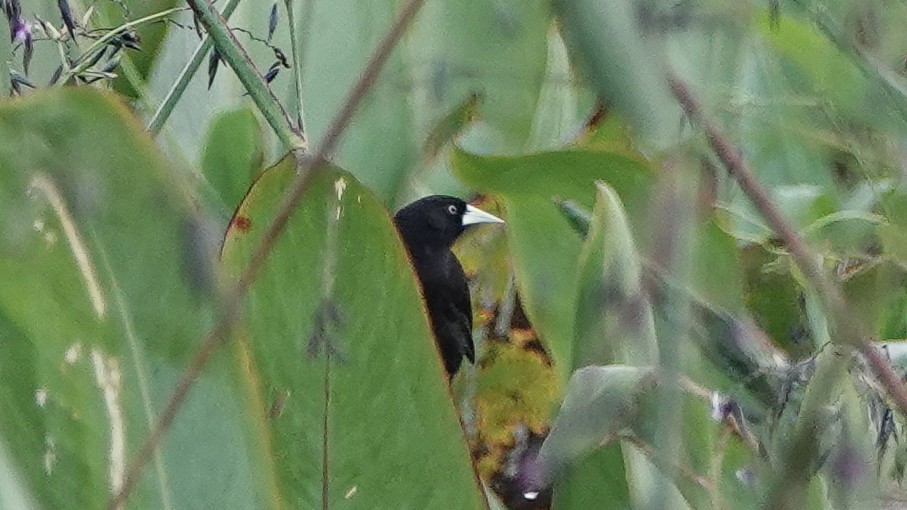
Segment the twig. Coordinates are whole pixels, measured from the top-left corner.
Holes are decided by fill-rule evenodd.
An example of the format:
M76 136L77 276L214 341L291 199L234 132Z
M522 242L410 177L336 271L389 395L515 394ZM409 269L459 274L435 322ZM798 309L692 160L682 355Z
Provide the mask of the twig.
M148 126L148 131L154 135L160 132L195 73L208 54L213 45L210 35L205 35L204 39L195 50L189 62L185 65L175 83L171 86L162 102L155 112ZM229 0L222 13L223 17L228 21L240 0Z
M832 302L831 310L843 309L844 303L840 292L824 275L815 255L811 254L803 239L783 217L766 190L760 185L744 161L739 150L730 143L712 122L704 117L700 104L683 81L671 74L668 79L672 91L686 113L694 120L700 123L704 130L709 143L718 157L767 221L772 230L777 234L793 256L798 266L810 282L822 296ZM849 339L853 345L860 343L858 339Z
M366 93L375 82L391 51L413 19L425 0L409 0L376 50L347 99L333 121L314 155L302 160L300 170L271 224L224 305L217 323L209 333L180 380L162 412L154 429L144 443L127 471L121 490L111 498L107 508L114 510L129 497L138 482L142 469L157 448L163 435L170 426L196 379L213 352L222 344L236 319L239 306L251 284L257 276L278 238L286 227L290 216L307 188L315 166L331 155Z

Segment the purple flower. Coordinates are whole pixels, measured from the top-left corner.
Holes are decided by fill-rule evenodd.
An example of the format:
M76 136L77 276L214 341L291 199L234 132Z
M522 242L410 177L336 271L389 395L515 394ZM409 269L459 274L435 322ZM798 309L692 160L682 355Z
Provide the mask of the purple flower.
M22 17L18 16L10 19L11 37L13 43L22 43L24 47L23 62L23 66L26 76L28 73L29 66L33 52L32 29L32 25Z
M32 26L24 19L20 17L12 21L11 25L12 31L11 29L12 42L19 42L27 45L31 44L32 36Z

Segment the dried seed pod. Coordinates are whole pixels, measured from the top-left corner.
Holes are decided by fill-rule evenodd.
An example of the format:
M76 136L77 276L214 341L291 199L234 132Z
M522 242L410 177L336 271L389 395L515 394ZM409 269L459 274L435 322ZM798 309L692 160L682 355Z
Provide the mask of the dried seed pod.
M75 40L75 29L77 25L72 15L72 12L68 2L68 0L58 0L58 8L61 14L63 21L69 32L71 39Z
M208 89L210 90L217 72L221 58L219 53L217 49L213 48L209 57L208 68Z
M279 61L272 64L267 72L265 73L264 78L267 83L271 83L276 77L281 69L281 65Z
M278 4L275 2L272 6L270 11L268 25L268 35L267 39L269 43L270 42L276 29L277 24L279 15L278 10Z

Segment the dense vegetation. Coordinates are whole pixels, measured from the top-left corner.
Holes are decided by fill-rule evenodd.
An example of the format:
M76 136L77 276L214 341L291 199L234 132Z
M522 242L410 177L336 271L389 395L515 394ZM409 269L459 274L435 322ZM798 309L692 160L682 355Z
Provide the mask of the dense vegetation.
M0 508L648 508L898 508L905 465L907 294L907 4L896 1L429 0L240 2L196 0L0 0L7 23L0 23L0 459ZM392 210L431 192L471 197L508 224L471 230L456 248L471 278L478 360L448 386L405 252L391 221Z

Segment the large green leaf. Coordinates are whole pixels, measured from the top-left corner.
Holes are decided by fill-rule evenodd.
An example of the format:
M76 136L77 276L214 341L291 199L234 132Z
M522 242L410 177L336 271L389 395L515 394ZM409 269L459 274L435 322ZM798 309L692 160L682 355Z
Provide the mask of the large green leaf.
M568 89L564 81L569 75L545 76L548 47L547 33L550 22L549 2L516 0L479 0L470 2L428 2L420 14L408 45L414 84L412 92L417 120L423 129L431 126L443 112L472 93L482 97L481 116L473 132L468 134L464 143L475 151L516 152L524 149L530 136L534 114L541 105L539 99L542 87L549 81L558 81L562 89Z
M580 480L596 472L607 480L621 480L607 496L613 502L628 500L640 504L654 504L653 493L673 508L682 508L683 504L670 480L652 464L651 460L630 444L620 444L620 462L611 443L634 422L645 394L652 393L653 379L650 367L658 362L658 345L652 308L644 291L640 259L623 205L615 190L603 183L597 181L595 205L579 261L579 278L576 306L576 324L571 363L573 371L564 401L551 432L540 450L540 457L552 476L560 474L554 491L564 508L571 508L586 500L587 494ZM600 489L593 489L592 494L606 496ZM621 490L625 478L627 482L626 493Z
M0 107L0 227L5 234L0 239L0 338L0 391L6 408L0 415L0 436L22 481L45 508L100 508L123 482L125 467L144 439L209 325L213 302L216 235L207 228L208 220L191 204L177 174L170 169L123 106L95 91L70 89L38 94ZM245 379L237 377L237 365L231 358L215 357L200 377L130 500L137 507L173 508L230 507L272 507L269 459L248 426L262 415L249 400Z
M595 197L594 180L602 180L615 189L627 205L631 220L641 220L653 174L644 163L613 153L575 150L545 153L519 157L481 157L457 150L452 161L458 176L475 189L501 196L506 207L508 224L507 229L520 294L527 312L542 341L552 355L562 377L565 381L572 365L571 355L578 280L577 266L582 240L559 209L554 199L570 199L590 210Z
M202 166L203 174L217 195L219 209L231 213L240 202L255 176L262 166L263 157L263 138L261 128L253 111L248 108L240 108L235 110L226 112L216 117L211 125L205 145Z
M616 363L643 365L657 362L659 351L651 305L643 287L641 263L622 204L613 189L602 183L596 183L597 199L590 226L579 262L579 287L576 314L576 325L572 366L576 369L589 365Z
M587 366L576 371L571 379L557 420L539 452L539 457L548 472L556 475L568 465L616 438L623 429L630 426L637 416L639 403L644 393L651 393L654 386L653 370L649 368L640 368L627 365L610 365L606 366Z
M357 508L485 508L485 502L475 475L411 269L387 211L380 201L350 175L333 167L321 166L316 172L300 207L276 245L265 268L250 289L245 308L247 340L241 343L250 377L258 383L258 397L270 410L266 431L277 473L281 500L293 507L347 506ZM260 240L297 170L288 158L260 176L238 210L224 241L223 262L229 274L237 275Z
M296 2L297 17L306 29L299 37L303 66L303 99L307 134L314 143L318 143L359 77L369 58L395 18L399 2L392 0L364 3L353 0L326 2ZM338 163L347 168L388 204L392 202L402 183L402 178L416 160L419 146L406 100L410 78L405 67L403 50L399 48L392 52L385 69L376 81L344 136L337 154Z
M737 251L733 239L719 228L713 220L699 227L693 263L694 269L689 283L682 283L650 266L643 273L649 299L659 302L665 300L669 293L683 293L691 302L693 324L690 333L702 356L718 367L697 372L697 379L723 391L733 391L738 398L760 406L777 402L779 396L776 389L789 369L784 355L768 341L768 337L741 308L742 294ZM595 297L608 290L614 298L612 281L622 281L618 275L608 278L601 274L598 262L606 260L622 273L640 274L634 255L624 259L623 267L613 262L614 254L605 259L604 246L610 247L610 252L628 251L619 244L631 242L625 229L616 224L611 226L608 242L587 243L582 259L581 296L578 311L578 341L589 341L591 345L579 347L587 353L576 358L581 363L609 362L610 358L602 357L610 351L603 339L614 343L627 334L605 335L598 331L607 323L603 319L604 304ZM604 220L599 211L594 222L591 214L570 202L562 202L562 210L577 231L585 237L602 237ZM740 392L741 384L763 402L757 402ZM656 322L663 318L664 310L656 308ZM631 284L624 287L634 294L640 293ZM611 212L612 223L623 213ZM596 335L589 338L589 332Z
M420 172L416 180L405 179L422 165L421 150L427 137L450 110L475 93L481 97L480 113L474 127L465 133L463 142L476 151L515 152L524 150L531 139L545 139L533 124L536 111L555 103L553 99L540 105L540 93L546 81L557 81L560 86L549 98L562 98L571 105L573 85L567 72L555 77L546 76L550 8L547 2L514 0L482 0L466 4L457 2L428 2L421 10L406 38L392 53L385 70L380 74L345 136L336 159L389 205L408 198L426 184L454 190L460 186L452 182L442 164ZM387 0L367 4L346 0L338 2L296 2L297 18L305 29L298 37L303 54L303 102L310 139L319 140L397 14L401 1Z
M631 0L563 0L553 3L564 24L566 41L588 74L600 97L616 108L633 126L639 138L653 147L664 148L677 138L677 127L681 117L681 110L670 95L665 78L666 69L662 41L657 35L650 33L651 28L644 25L643 9Z

